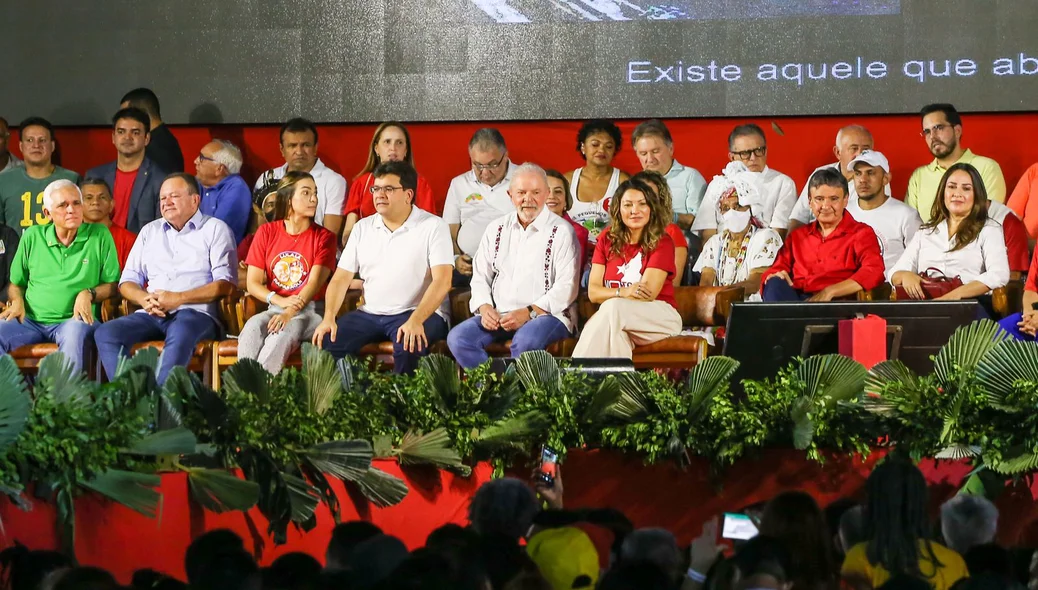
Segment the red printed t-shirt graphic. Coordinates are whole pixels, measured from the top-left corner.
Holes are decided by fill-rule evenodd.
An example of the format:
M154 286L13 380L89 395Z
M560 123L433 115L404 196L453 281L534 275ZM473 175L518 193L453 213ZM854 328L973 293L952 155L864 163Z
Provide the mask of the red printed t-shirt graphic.
M667 303L676 308L672 282L675 271L675 245L669 235L663 233L655 250L645 254L638 245L626 244L621 258L610 253L611 243L608 232L603 232L599 237L592 260L593 264L604 265L604 286L613 289L624 287L640 282L646 269L653 268L666 271L667 277L656 299Z
M846 210L840 222L826 238L821 235L817 221L794 230L783 245L774 263L762 276L761 291L770 277L783 269L793 280L793 289L803 293L817 293L827 287L849 279L855 281L865 290L873 289L883 283L885 267L876 234L869 225L856 221Z
M296 236L289 235L282 220L261 225L258 229L249 251L246 261L247 265L264 269L267 275L269 289L281 296L286 297L298 294L306 284L313 266L322 266L333 271L336 265L336 240L334 234L321 226L312 223L307 230ZM325 290L323 285L313 299L318 300L323 298Z
M113 192L113 208L111 216L114 224L120 227L126 227L130 207L133 188L139 169L129 172L125 172L117 169L114 181Z

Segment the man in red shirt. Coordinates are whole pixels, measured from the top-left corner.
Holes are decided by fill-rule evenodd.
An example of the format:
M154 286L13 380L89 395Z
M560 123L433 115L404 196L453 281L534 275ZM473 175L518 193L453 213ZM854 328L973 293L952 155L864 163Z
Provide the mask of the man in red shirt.
M111 217L113 202L110 188L103 179L87 177L81 181L80 186L83 195L84 213L84 221L88 223L94 223L106 226L109 230L114 240L120 269L124 268L128 256L136 239L136 234L113 224Z
M120 109L113 117L113 140L118 156L117 161L89 170L85 177L103 179L111 189L112 203L111 219L114 225L125 228L132 232L139 232L143 226L159 217L159 190L166 173L146 157L146 148L150 140L150 120L145 112L133 107Z
M823 169L814 174L809 183L809 203L816 221L798 228L789 234L775 261L762 277L762 297L764 301L827 301L878 287L884 280L884 263L876 234L870 226L855 220L845 210L848 203L848 185L843 175L835 169Z

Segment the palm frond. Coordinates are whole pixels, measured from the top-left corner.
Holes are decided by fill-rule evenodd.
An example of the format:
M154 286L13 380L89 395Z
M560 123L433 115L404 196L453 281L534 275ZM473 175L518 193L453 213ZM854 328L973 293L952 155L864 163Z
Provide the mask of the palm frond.
M464 469L461 458L456 450L452 448L447 431L441 427L424 434L411 431L406 432L395 452L400 460L401 464L426 464L455 469Z
M708 357L693 367L688 376L685 394L687 401L690 421L695 422L700 416L710 400L723 386L727 385L741 363L734 359L722 356Z
M621 396L621 392L620 385L614 375L608 375L598 383L598 387L592 397L582 417L583 422L594 423L599 422L611 415L611 409L618 401Z
M1008 475L1015 475L1034 471L1038 469L1038 453L1032 452L1027 452L1010 458L995 462L989 462L988 467L999 474Z
M526 390L539 389L546 392L550 395L557 391L561 385L561 372L558 365L558 361L550 354L543 350L534 350L522 353L514 364L516 373L521 383Z
M510 417L496 422L486 427L474 437L474 442L482 445L503 446L517 446L524 440L545 431L549 424L547 419L540 411L530 411L523 414Z
M102 495L139 513L153 519L157 514L161 496L157 489L161 481L158 475L110 469L89 480L81 482L81 486Z
M117 365L116 374L116 378L120 377L126 372L136 367L143 367L148 369L154 374L158 373L160 354L157 348L149 347L140 350L131 357L121 356Z
M637 372L622 372L614 374L620 393L616 401L608 411L609 415L620 419L626 422L634 422L649 414L651 409L655 409L655 405L647 395L647 388Z
M405 498L409 491L407 484L399 478L374 467L365 472L363 476L354 482L364 496L376 506L382 508L398 504Z
M36 381L37 395L42 392L49 392L59 403L69 403L77 405L91 403L91 396L93 384L87 380L85 372L75 369L71 361L67 359L63 353L56 352L46 356L40 363Z
M959 444L954 444L943 449L933 456L936 459L958 460L975 457L980 455L981 451L980 447L971 445Z
M184 426L151 433L135 441L132 446L120 451L127 454L148 456L189 454L195 452L197 441L195 435Z
M255 397L258 403L263 404L269 403L270 395L270 382L271 376L258 361L251 359L241 359L227 369L223 376L225 389L232 394L250 394Z
M160 416L160 423L168 427L175 427L183 424L183 414L185 402L193 402L197 400L197 396L195 384L201 385L200 381L182 366L174 366L168 374L159 394Z
M0 450L12 444L18 439L24 429L31 410L31 402L24 378L13 359L9 355L0 356Z
M794 423L793 430L793 439L794 447L799 450L804 450L809 447L813 439L816 427L814 421L811 416L811 410L813 406L811 399L805 396L795 401L791 410L791 417Z
M996 323L990 320L978 320L967 325L959 327L934 358L934 371L939 380L945 383L949 382L957 368L964 371L973 371L984 356L998 344L1011 337L1004 331Z
M1018 381L1038 382L1038 348L1032 343L1014 340L1006 340L996 344L976 365L976 375L978 383L985 391L987 399L991 405L1004 411L1013 412L1031 411L1034 406L1033 400L1026 404L1014 403L1009 399L1014 391L1014 383Z
M805 383L805 396L816 403L820 402L827 406L836 402L856 399L862 395L867 372L864 366L851 358L836 354L814 356L805 359L797 369L798 377Z
M894 383L898 383L906 387L915 388L919 386L919 380L915 373L899 360L888 360L875 365L868 372L865 383L865 392L871 394L881 394L885 386Z
M341 394L342 390L341 377L331 354L308 343L302 343L303 374L307 389L307 400L309 412L322 416Z
M299 524L307 522L313 517L320 500L319 492L311 485L301 478L282 472L279 476L284 483L290 505L290 521Z
M340 479L354 481L359 478L370 468L373 452L371 444L365 440L348 440L346 441L333 441L316 445L303 453L304 457L311 462L318 471L330 474Z
M418 370L426 375L434 393L433 400L438 409L445 413L451 413L457 408L458 398L462 387L457 365L453 359L441 354L431 354L419 360Z
M477 408L484 413L492 420L499 420L505 417L515 405L521 394L521 387L517 379L505 377L496 389L490 388L481 395Z
M257 504L259 496L259 487L257 483L240 478L230 471L219 469L192 468L187 470L189 487L192 498L204 508L215 513L222 513L232 511L246 511Z

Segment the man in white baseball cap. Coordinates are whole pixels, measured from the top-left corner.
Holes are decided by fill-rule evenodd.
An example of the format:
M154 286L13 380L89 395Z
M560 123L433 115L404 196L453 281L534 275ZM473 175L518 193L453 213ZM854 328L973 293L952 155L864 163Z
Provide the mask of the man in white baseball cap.
M891 178L889 161L882 153L874 150L864 150L847 164L847 170L852 173L857 198L850 199L847 210L853 218L872 227L879 239L881 251L886 269L890 269L898 260L912 237L922 224L921 218L915 209L894 198L890 197L887 191Z

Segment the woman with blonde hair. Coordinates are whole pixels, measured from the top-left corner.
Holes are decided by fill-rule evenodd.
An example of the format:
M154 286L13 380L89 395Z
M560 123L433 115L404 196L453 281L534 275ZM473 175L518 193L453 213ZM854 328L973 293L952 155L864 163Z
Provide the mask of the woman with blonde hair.
M322 318L324 292L328 277L336 265L336 241L333 232L313 222L318 204L316 183L310 173L290 171L279 181L274 208L274 219L258 228L248 254L247 288L249 295L269 305L267 310L249 319L241 331L238 344L238 357L258 360L270 373L277 373L303 340L309 340Z
M346 218L341 243L345 244L354 225L361 219L375 213L374 204L370 191L374 181L373 172L378 165L385 161L405 161L414 167L414 158L410 135L406 127L402 123L391 121L380 124L376 129L371 141L365 166L352 181L343 213ZM442 202L436 199L428 182L423 176L419 175L414 204L425 211L437 215L442 215Z
M664 206L658 195L648 183L632 179L621 183L611 198L609 227L600 234L594 253L588 288L589 300L602 305L586 324L572 356L587 358L632 358L634 346L649 344L678 334L682 329L682 320L676 308L672 278L675 273L674 258L674 243L665 230L673 215Z

